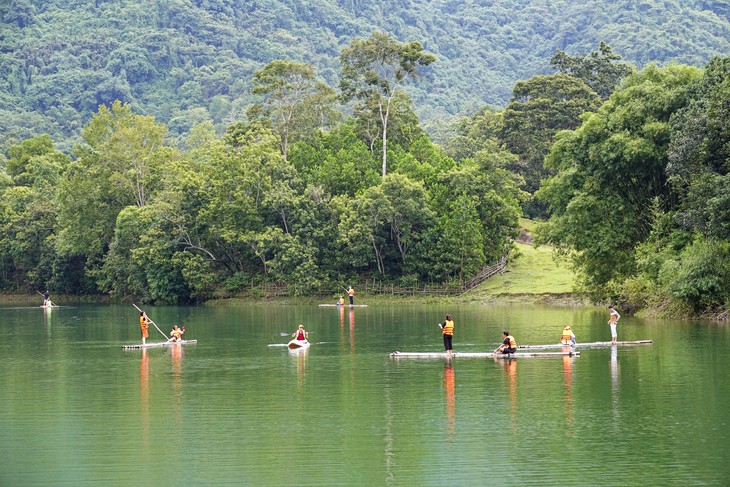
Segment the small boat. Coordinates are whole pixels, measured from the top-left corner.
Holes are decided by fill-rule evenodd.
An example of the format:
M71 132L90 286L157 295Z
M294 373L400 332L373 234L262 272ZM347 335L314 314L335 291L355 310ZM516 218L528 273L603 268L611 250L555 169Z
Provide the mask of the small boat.
M396 351L389 355L394 358L484 358L509 359L539 357L568 356L579 356L580 352L567 351L563 352L519 352L512 354L505 354L489 352L453 352L451 355L444 352L403 352Z
M141 344L125 345L122 346L123 349L140 349L162 347L171 346L192 344L196 344L198 340L182 340L180 341L175 341L161 342Z
M532 350L549 349L567 347L601 347L624 346L652 344L653 340L638 340L636 341L619 341L615 343L609 342L582 342L571 345L558 343L557 344L537 345L522 345L518 346L518 349L534 349Z
M301 340L293 339L287 345L289 349L299 349L306 348L310 346L310 342L307 341L309 340Z
M342 304L344 305L336 304L331 304L327 303L325 304L319 304L319 307L366 307L369 305L359 304L351 304L353 305L347 304Z

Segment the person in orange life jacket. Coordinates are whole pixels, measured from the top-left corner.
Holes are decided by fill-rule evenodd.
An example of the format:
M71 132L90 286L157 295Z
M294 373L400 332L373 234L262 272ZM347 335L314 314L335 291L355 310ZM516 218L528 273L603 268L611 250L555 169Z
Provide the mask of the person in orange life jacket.
M517 345L515 339L509 333L509 331L503 331L504 339L502 343L493 353L512 354L516 353Z
M354 298L355 292L351 285L350 287L349 285L348 293L349 299L349 304L352 305L354 304Z
M301 323L296 330L291 336L296 338L295 339L300 341L304 341L308 338L308 334Z
M149 319L144 311L140 311L140 324L142 339L142 344L146 344L146 340L149 336Z
M182 341L182 335L183 335L185 331L185 327L180 328L178 325L174 325L171 332L170 333L170 337L168 341L176 342L178 341Z
M342 296L340 296L338 301L337 304L339 306L343 306L345 303L344 297Z
M454 323L450 314L446 314L444 322L438 324L442 331L444 346L447 354L452 354L452 345L454 329Z
M560 343L564 345L576 345L576 340L575 335L571 329L570 325L566 325L562 333Z

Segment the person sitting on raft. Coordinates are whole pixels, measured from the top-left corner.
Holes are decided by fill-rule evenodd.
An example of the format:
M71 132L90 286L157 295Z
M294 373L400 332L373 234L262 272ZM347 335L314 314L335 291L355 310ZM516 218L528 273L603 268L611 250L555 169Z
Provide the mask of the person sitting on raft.
M517 346L515 339L509 333L509 331L503 331L504 339L501 345L496 349L495 349L494 353L510 354L514 354L516 352Z
M563 330L560 342L563 345L576 345L576 340L575 335L570 326L571 325L566 325Z
M292 335L292 337L294 337L299 341L304 341L308 338L308 334L301 323L297 329Z
M175 342L182 341L182 335L183 335L185 331L185 327L180 328L178 325L174 325L171 332L170 333L170 337L168 341Z

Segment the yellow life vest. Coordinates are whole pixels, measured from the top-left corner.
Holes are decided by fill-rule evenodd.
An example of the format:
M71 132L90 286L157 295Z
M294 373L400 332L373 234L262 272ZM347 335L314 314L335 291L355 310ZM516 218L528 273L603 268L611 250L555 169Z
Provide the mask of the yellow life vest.
M505 338L509 340L509 348L516 349L517 347L517 345L515 340L513 336L509 335L506 337Z
M453 320L446 320L442 328L442 334L445 335L453 335L454 331L454 324Z
M572 342L572 331L570 327L565 327L562 334L561 339L561 343L566 344L571 344Z

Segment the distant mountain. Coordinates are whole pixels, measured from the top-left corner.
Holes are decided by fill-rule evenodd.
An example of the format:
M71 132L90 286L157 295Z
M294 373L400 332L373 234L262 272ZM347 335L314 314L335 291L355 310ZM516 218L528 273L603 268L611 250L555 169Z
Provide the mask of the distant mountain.
M245 108L254 98L249 93L253 72L274 59L284 58L311 63L331 86L338 87L340 50L354 37L366 37L379 28L403 42L417 40L439 58L409 90L417 112L425 124L472 112L484 105L505 106L515 82L552 71L548 62L558 48L575 55L592 51L604 40L625 60L641 66L649 62L703 65L713 56L730 53L730 1L668 0L573 1L559 0L147 0L7 0L0 5L0 148L40 133L49 133L61 149L68 150L99 105L118 99L132 103L135 111L168 123L173 135L185 135L193 124L211 119L220 129L243 117Z

